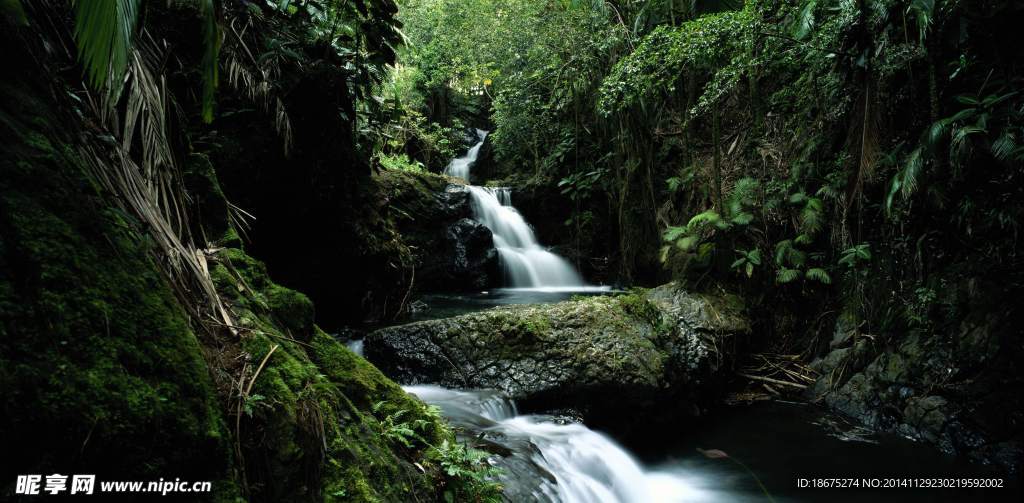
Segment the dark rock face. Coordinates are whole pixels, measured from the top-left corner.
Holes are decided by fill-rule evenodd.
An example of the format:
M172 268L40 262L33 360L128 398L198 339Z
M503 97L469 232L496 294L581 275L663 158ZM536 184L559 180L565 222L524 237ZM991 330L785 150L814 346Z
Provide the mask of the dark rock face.
M665 412L665 404L673 404L683 411L698 414L718 375L718 369L727 357L716 350L724 340L749 333L749 326L739 306L719 298L691 294L669 285L644 293L574 300L555 304L502 307L447 319L426 321L382 329L369 334L365 342L366 356L391 376L409 383L432 383L461 388L495 388L505 392L526 410L545 411L567 407L580 411L590 424L598 427L629 428L630 418L643 415L645 411Z
M440 215L446 219L455 219L470 216L472 212L470 198L470 191L465 185L457 184L448 184L442 193L437 194L437 199L440 204Z
M913 332L898 343L886 346L870 337L863 336L839 324L832 351L811 365L822 375L809 392L811 397L874 428L937 444L944 451L999 465L1010 473L1021 471L1024 398L1020 397L1021 382L1012 357L1005 347L1005 340L1013 341L1013 327L1003 315L968 315L958 326L932 332Z
M449 261L446 272L454 280L454 284L476 289L483 289L489 286L492 278L496 277L497 271L497 253L494 247L492 233L487 227L474 220L467 218L463 218L448 226L445 238L450 251L446 257Z
M399 232L411 251L416 265L415 287L422 291L478 291L494 285L499 277L497 255L490 230L472 219L470 193L467 186L449 183L444 177L428 173L412 173L389 171L378 176L378 180L388 197Z

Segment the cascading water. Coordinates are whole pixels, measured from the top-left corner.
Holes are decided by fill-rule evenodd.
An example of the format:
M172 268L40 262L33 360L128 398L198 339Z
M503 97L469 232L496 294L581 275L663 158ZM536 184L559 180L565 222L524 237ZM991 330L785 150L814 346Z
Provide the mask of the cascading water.
M520 498L541 501L570 503L615 502L642 503L711 501L720 499L713 492L701 487L695 477L680 470L668 471L653 471L645 469L627 452L609 438L578 423L560 424L545 416L517 415L515 404L497 391L457 391L434 386L406 386L405 389L429 404L438 406L449 420L478 438L501 446L500 451L507 452L498 463L505 473L502 480L507 492L515 490ZM538 474L549 473L555 481ZM528 464L533 465L533 470L522 468Z
M482 223L492 231L494 241L505 276L507 286L515 288L576 291L596 288L587 285L572 265L563 258L544 249L538 242L533 231L521 215L511 204L511 189L484 187L469 185L475 219ZM462 157L453 159L446 170L447 174L469 180L471 167L476 160L488 132L477 130L479 141Z
M480 150L489 131L476 129L476 134L479 141L471 147L466 155L453 159L446 168L445 173L451 176L463 179L470 183L470 167L476 160Z

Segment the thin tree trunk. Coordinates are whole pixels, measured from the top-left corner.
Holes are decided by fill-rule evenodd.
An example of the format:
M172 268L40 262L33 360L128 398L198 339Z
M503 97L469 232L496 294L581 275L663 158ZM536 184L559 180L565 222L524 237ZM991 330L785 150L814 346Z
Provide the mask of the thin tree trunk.
M716 105L712 112L713 169L714 175L715 192L716 204L718 212L724 216L724 209L722 189L721 157L720 152L720 113Z

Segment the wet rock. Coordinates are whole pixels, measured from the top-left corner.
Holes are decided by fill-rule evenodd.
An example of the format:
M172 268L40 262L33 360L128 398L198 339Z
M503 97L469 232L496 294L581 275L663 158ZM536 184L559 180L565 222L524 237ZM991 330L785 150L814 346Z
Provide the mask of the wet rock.
M493 243L492 233L486 226L474 220L467 218L463 218L449 226L445 236L448 248L446 257L449 262L446 272L456 284L472 289L483 289L489 286L492 278L496 277L498 269L498 255Z
M444 191L437 194L437 200L440 205L440 215L446 219L456 219L472 215L472 210L470 204L471 198L469 190L466 185L449 183L445 188Z
M478 291L496 284L498 277L497 255L490 232L486 227L472 220L471 195L466 185L449 183L447 178L429 173L412 173L390 170L378 175L378 180L388 196L401 239L409 248L415 261L415 280L413 286L420 291Z
M569 408L579 411L592 426L611 425L624 416L636 416L651 412L665 413L665 403L696 414L713 390L719 368L729 357L715 349L729 346L722 341L748 333L749 325L734 300L687 293L672 284L652 291L568 301L555 304L502 307L447 319L425 321L377 330L366 337L366 356L391 376L408 383L432 383L461 388L492 388L504 391L526 410L544 411Z
M996 464L1011 473L1020 471L1024 401L1019 395L1021 379L1015 368L1012 353L1019 344L1012 323L986 309L975 309L957 325L941 330L911 332L896 341L885 344L876 339L839 327L830 352L810 365L821 375L808 392L808 396L873 428L936 444L945 451Z

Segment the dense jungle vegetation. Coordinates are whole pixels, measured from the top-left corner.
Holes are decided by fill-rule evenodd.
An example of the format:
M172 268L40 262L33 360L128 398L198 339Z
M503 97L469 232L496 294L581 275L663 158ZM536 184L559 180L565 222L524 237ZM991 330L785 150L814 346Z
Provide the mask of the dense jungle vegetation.
M683 277L692 282L724 281L773 303L838 311L866 324L866 333L890 334L955 317L957 280L1019 285L1017 226L1021 216L1021 137L1020 54L1009 41L1022 10L1012 2L851 1L699 2L666 0L627 2L547 1L409 1L399 15L409 41L379 93L391 115L377 142L378 159L434 169L453 154L452 132L468 124L493 129L494 178L504 184L540 186L564 201L564 229L549 231L550 241L568 243L582 264L592 257L613 256L610 276L630 285Z
M213 480L212 501L501 501L500 473L433 408L401 390L387 362L365 360L343 344L409 320L430 292L475 292L503 286L492 272L449 270L454 225L466 216L452 202L452 184L511 188L514 203L543 243L567 258L589 282L629 291L620 296L513 316L499 313L468 324L467 333L499 334L503 358L572 324L560 319L579 305L603 309L577 333L636 330L653 339L674 333L648 290L666 284L712 298L747 332L716 347L715 390L767 385L771 396L800 394L877 430L898 432L1019 478L1024 446L1022 379L1024 270L1018 236L1024 213L1024 100L1023 3L1007 0L0 0L0 43L9 63L0 90L0 452L0 488L6 498L24 473L86 473L117 480ZM446 165L476 142L475 129L487 131L470 181L444 175Z

